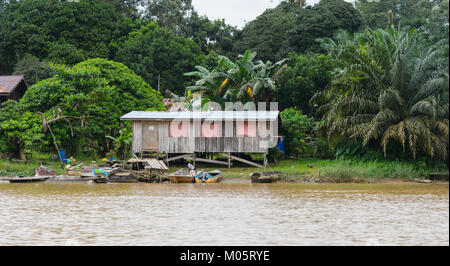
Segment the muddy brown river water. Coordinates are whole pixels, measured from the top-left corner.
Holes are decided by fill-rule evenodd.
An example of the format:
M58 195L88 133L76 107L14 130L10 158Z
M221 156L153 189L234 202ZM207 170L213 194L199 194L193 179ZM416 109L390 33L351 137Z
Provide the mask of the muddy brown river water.
M244 184L103 184L79 183L52 183L18 184L0 183L0 245L449 245L449 184Z

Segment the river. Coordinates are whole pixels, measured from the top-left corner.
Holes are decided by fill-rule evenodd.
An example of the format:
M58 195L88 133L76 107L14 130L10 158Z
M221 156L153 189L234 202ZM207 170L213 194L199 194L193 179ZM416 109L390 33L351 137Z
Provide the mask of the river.
M449 184L245 184L222 183L216 184L120 184L67 183L47 183L19 184L0 183L0 245L240 245L449 245Z

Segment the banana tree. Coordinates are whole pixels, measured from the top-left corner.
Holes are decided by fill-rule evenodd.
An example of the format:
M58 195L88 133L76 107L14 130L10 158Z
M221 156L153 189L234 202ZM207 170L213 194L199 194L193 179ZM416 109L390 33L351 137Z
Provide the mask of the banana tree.
M273 64L269 62L265 63L261 61L253 62L257 54L248 50L243 55L239 55L238 60L235 62L224 56L220 56L216 68L209 70L201 66L196 66L197 71L187 73L184 75L198 78L194 85L186 88L193 91L200 92L209 100L215 101L223 105L226 102L233 102L238 100L244 103L250 101L262 101L269 102L272 98L273 93L276 89L274 81L286 59Z
M274 94L277 89L275 82L276 77L278 76L284 68L287 59L283 59L273 64L269 60L265 63L259 60L256 65L254 65L252 70L254 74L251 75L249 80L245 81L247 82L241 86L237 96L241 101L245 101L245 99L249 99L255 102L266 102L268 105L272 99Z

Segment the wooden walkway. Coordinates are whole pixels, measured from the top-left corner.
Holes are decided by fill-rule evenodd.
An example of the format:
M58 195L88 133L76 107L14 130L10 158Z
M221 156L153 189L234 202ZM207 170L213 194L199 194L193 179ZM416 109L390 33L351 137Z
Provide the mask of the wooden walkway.
M170 161L173 161L181 159L189 160L193 161L194 167L196 161L209 163L223 165L228 166L229 169L233 165L232 160L234 160L239 161L252 166L260 168L266 168L268 164L266 155L264 152L264 164L262 165L242 158L235 156L230 153L217 153L228 158L227 162L223 161L200 158L196 157L195 152L194 154L188 153L189 154L185 154L172 157L169 157L165 160L168 165Z
M165 163L161 160L153 159L144 159L149 165L151 169L165 170L169 170Z

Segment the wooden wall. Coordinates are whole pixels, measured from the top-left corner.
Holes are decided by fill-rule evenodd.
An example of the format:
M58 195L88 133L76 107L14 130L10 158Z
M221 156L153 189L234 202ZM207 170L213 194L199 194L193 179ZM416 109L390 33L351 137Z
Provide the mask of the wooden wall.
M236 126L233 122L233 128L234 132L230 132L230 128L228 128L229 132L225 132L226 129L225 124L230 122L225 122L222 126L222 137L216 138L195 137L195 128L192 121L190 127L190 137L173 138L169 137L169 128L170 122L156 121L158 122L153 122L158 125L159 135L158 151L165 153L183 153L206 152L232 152L241 153L245 152L262 153L267 152L266 148L260 146L260 144L264 139L258 137L228 137L231 135L235 134ZM149 123L152 121L133 121L133 152L138 153L142 152L142 123ZM271 122L271 130L274 130L273 125L276 122Z

